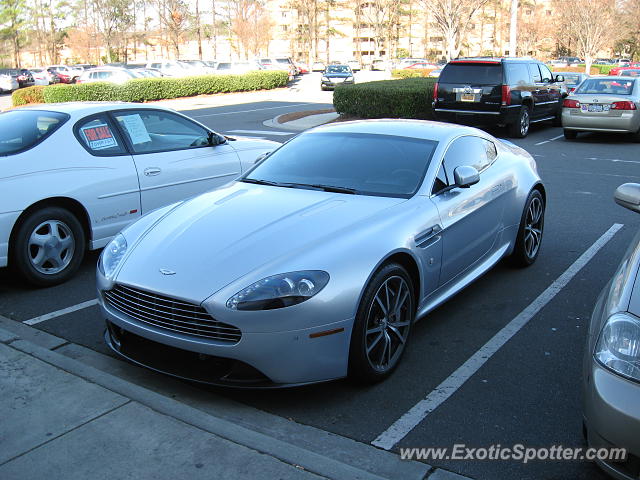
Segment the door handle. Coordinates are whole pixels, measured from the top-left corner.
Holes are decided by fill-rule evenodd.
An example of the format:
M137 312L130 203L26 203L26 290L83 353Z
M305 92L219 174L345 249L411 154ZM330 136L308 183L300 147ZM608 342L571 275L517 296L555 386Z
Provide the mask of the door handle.
M155 176L160 174L161 173L161 169L157 167L149 167L144 170L144 175L147 176Z

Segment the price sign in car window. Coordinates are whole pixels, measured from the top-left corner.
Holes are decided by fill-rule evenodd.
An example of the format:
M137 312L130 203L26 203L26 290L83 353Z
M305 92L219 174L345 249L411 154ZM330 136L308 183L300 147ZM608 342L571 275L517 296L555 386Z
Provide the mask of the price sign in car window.
M139 144L149 142L151 141L148 131L140 115L138 113L133 115L128 115L120 117L119 118L123 123L133 144Z
M80 130L85 141L91 150L102 150L117 146L117 142L111 130L107 124L101 123L103 124L94 125L83 127Z

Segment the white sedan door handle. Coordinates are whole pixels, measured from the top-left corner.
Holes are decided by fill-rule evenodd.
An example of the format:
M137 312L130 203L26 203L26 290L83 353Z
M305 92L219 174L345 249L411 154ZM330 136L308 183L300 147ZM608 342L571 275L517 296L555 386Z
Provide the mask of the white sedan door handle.
M157 167L149 167L151 168L146 168L144 171L144 175L147 176L155 176L160 174L161 173L161 169Z

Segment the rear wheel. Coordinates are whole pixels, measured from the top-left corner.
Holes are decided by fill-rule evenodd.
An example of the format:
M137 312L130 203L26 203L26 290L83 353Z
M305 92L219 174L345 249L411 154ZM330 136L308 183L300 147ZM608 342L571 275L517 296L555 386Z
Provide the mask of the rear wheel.
M529 195L523 211L514 249L511 258L512 264L519 267L525 267L533 264L537 259L541 245L544 226L544 217L545 207L543 198L541 194L538 190L532 190Z
M352 380L363 383L374 383L382 380L389 376L399 363L408 341L411 327L415 316L416 301L412 281L405 268L394 262L382 267L373 277L366 288L358 309L352 333L349 356L349 375Z
M33 285L45 287L65 282L74 274L81 264L86 248L86 240L84 231L79 221L72 213L65 209L57 207L47 207L31 214L17 229L11 252L11 262L14 268L22 278Z
M640 128L637 132L632 134L632 140L635 142L640 143Z
M564 131L563 131L565 139L569 140L573 140L577 138L578 133L577 131L564 129Z
M527 136L529 130L530 124L530 113L529 108L525 105L523 105L520 110L518 117L516 121L508 126L509 135L514 138L523 138Z

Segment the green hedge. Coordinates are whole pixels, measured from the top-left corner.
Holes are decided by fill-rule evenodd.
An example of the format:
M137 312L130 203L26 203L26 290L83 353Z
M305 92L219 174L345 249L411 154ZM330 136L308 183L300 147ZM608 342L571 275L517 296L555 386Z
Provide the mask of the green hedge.
M591 68L592 72L591 72L593 75L593 69L597 69L598 71L597 75L598 74L604 75L608 75L611 69L612 69L616 67L616 65L604 65L598 64L596 65L592 64ZM582 72L586 66L585 64L580 64L579 67L582 67Z
M12 102L13 106L18 106L30 104L44 103L44 86L32 86L14 91L12 95Z
M48 103L53 103L73 101L116 101L139 102L194 96L199 95L270 89L287 86L288 78L288 73L283 71L267 71L265 72L252 72L242 75L212 75L177 78L153 78L135 79L120 85L103 82L68 85L51 85L43 89L43 102Z
M436 69L432 68L430 69L396 69L392 70L391 74L393 78L411 78L428 77L430 72Z
M407 118L428 119L432 118L431 104L433 99L433 88L437 78L410 78L408 79L379 81L339 86L335 89L333 100L334 107L338 113L363 118Z

